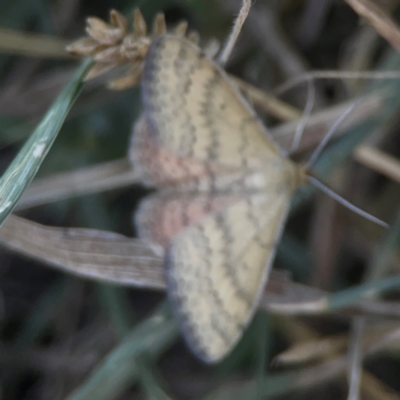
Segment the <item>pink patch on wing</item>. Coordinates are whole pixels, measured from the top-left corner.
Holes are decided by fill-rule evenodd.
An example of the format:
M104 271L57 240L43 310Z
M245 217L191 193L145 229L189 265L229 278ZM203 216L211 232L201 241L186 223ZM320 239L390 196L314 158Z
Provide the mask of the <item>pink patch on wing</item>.
M227 195L187 194L182 193L171 196L165 196L156 194L144 200L136 214L136 224L140 237L148 240L161 246L165 249L174 237L182 231L186 227L196 223L206 216L220 211L233 204L240 199L240 196Z
M135 125L133 138L130 150L130 156L135 170L139 172L142 182L147 185L152 186L164 187L169 185L182 184L195 179L208 178L211 174L211 169L203 163L194 159L181 158L167 150L160 147L157 142L156 136L152 131L151 123L150 125L143 115Z

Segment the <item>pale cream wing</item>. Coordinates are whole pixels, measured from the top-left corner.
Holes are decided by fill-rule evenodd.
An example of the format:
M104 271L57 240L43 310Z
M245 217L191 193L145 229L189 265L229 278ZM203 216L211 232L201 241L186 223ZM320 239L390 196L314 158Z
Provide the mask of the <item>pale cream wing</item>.
M245 198L222 211L204 218L201 222L185 229L173 240L166 256L166 272L168 291L175 312L180 322L186 341L197 356L206 362L216 362L224 357L237 342L254 314L260 295L263 290L287 214L291 195L283 190L267 193Z
M190 157L181 157L169 149L160 145L158 138L158 131L154 127L143 115L135 125L135 130L129 152L130 158L137 173L144 184L150 186L164 187L175 186L185 187L185 191L189 190L196 191L209 191L210 186L222 190L233 187L232 185L244 179L248 172L246 168L221 165L217 162L210 163ZM278 160L273 160L274 164L279 162L288 163L282 157L282 161Z
M172 152L181 157L193 159L212 164L216 163L240 168L258 166L261 159L272 158L281 159L281 153L255 114L231 82L225 72L203 54L199 48L185 39L165 34L155 39L151 45L146 56L142 81L142 92L144 107L144 116L148 123L152 124L152 130L156 135L160 147Z

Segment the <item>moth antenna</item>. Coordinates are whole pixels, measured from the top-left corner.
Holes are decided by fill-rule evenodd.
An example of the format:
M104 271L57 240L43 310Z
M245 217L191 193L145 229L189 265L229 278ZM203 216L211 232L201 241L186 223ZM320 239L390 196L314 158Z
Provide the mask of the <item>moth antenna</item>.
M242 6L240 10L239 14L234 23L232 30L222 51L218 61L223 66L227 62L239 35L241 31L243 25L250 11L251 5L252 0L243 0Z
M305 108L302 116L296 128L296 131L294 136L289 154L293 153L297 150L303 135L305 127L308 121L312 111L314 105L315 97L315 87L313 79L307 79L307 100Z
M322 151L326 145L332 137L332 136L336 131L338 127L353 110L357 104L358 105L362 99L358 99L348 107L345 111L335 122L327 133L323 139L319 144L310 157L305 166L306 170L310 170L315 163L319 157Z
M347 200L331 189L323 183L318 179L311 175L307 175L306 179L314 186L335 200L355 213L365 218L370 221L375 223L387 229L389 228L389 224L383 221L378 218L373 216L365 211L359 208Z

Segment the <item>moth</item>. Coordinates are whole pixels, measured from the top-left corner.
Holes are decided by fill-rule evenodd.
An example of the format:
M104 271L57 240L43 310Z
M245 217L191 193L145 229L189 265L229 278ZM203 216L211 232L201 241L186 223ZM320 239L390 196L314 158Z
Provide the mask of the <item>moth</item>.
M264 288L294 193L299 186L306 182L306 172L304 167L291 161L275 143L255 113L222 69L193 43L184 38L165 34L153 39L145 58L141 83L143 107L143 113L135 127L130 154L134 167L139 173L144 184L159 189L141 203L135 219L139 236L156 245L164 255L167 292L187 343L194 353L207 364L217 362L226 356L238 342L253 316Z

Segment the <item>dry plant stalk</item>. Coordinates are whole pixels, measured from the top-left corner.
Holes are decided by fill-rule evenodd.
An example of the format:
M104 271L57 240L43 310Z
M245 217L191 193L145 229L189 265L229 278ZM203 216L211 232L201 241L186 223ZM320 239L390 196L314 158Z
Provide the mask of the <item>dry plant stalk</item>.
M153 22L152 33L148 33L146 23L142 14L139 9L135 9L133 16L133 31L128 33L128 23L126 19L122 14L115 10L110 10L110 23L107 23L100 19L95 17L88 18L86 30L88 37L83 38L67 46L67 51L74 55L83 56L92 56L96 62L93 68L91 69L86 78L88 80L104 74L116 68L124 65L128 65L128 69L122 77L112 80L108 85L110 89L121 90L137 85L140 81L143 68L143 61L149 47L154 37L167 33L164 13L157 14ZM188 25L186 21L182 21L175 29L175 35L185 38ZM188 40L197 43L198 39L197 33L192 33L187 36Z
M356 148L354 154L354 158L360 163L375 171L380 173L396 182L400 183L400 160L380 150L370 146L366 145L361 145Z
M357 14L366 19L371 26L384 38L398 51L400 52L400 30L398 26L395 22L384 10L374 3L369 0L345 0L353 9Z

